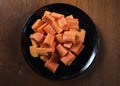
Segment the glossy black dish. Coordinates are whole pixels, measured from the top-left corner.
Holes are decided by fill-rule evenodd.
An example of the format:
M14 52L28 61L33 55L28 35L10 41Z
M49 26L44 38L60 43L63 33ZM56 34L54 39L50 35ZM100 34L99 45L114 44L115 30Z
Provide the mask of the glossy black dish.
M48 79L55 80L62 80L69 79L75 77L79 75L89 68L89 67L93 61L95 57L98 50L99 40L97 31L95 26L93 22L87 14L80 9L74 6L66 4L60 3L56 3L58 4L51 4L38 9L38 10L31 15L26 22L23 28L21 38L21 47L23 55L25 59L28 64L32 69L34 71L39 74L39 75L44 77ZM30 34L34 32L31 28L32 25L37 19L42 17L45 10L47 10L53 12L57 12L65 15L65 16L73 14L72 15L76 18L78 18L80 23L79 25L80 27L85 29L86 31L86 35L84 44L85 46L84 50L77 56L75 60L70 67L65 66L63 63L60 63L59 67L56 72L55 74L54 74L46 68L44 66L44 62L38 58L34 58L30 55L29 48L30 44L31 46L31 42L29 38Z

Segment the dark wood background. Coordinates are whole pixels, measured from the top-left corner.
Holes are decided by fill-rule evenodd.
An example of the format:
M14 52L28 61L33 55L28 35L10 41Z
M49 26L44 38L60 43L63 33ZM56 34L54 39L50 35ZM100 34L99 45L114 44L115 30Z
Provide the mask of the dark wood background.
M120 0L0 0L0 86L120 86ZM88 71L87 71L83 74L82 75L67 81L56 81L48 80L40 76L31 70L31 68L27 65L21 52L20 41L20 39L22 28L26 20L34 11L43 6L52 3L66 3L74 5L80 8L88 14L92 19L98 28L101 40L99 53L91 66Z

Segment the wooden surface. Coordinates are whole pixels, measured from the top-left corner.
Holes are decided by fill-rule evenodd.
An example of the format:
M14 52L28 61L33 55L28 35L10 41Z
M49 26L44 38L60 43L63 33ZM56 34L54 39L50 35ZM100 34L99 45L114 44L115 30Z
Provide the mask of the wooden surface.
M0 0L0 86L120 86L120 0ZM76 6L80 8L88 14L94 22L99 31L101 40L99 53L98 54L92 65L89 70L82 75L67 81L54 81L48 80L40 76L31 70L31 69L26 63L21 52L20 41L20 39L22 28L26 20L34 11L43 6L52 3L62 3L60 2L71 4Z

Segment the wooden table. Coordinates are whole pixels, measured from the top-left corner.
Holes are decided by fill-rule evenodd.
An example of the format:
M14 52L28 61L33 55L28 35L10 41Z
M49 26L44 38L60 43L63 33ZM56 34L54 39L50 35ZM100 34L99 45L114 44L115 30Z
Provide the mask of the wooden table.
M0 0L0 86L120 86L120 0ZM88 71L87 71L83 74L82 75L67 81L56 81L48 80L40 76L31 70L31 69L26 63L21 52L20 41L21 34L22 28L25 22L29 15L31 15L34 11L43 6L52 3L67 3L73 5L74 5L80 8L88 14L94 22L99 31L100 35L100 47L99 52L96 58L91 66Z

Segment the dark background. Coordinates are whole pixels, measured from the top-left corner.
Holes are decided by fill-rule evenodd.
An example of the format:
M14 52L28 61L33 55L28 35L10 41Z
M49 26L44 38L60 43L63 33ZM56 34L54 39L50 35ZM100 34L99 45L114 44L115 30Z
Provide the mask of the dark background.
M0 0L0 86L52 86L120 86L120 35L119 37L120 31L120 0ZM21 34L22 28L27 18L35 11L39 8L43 6L52 3L66 3L77 6L87 13L95 23L100 35L101 40L99 53L91 66L85 73L80 76L77 77L70 80L62 81L56 81L48 80L40 76L34 72L32 70L27 64L25 61L23 56L21 52L20 41Z

